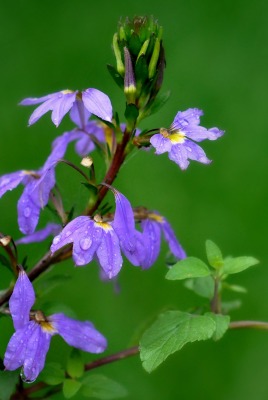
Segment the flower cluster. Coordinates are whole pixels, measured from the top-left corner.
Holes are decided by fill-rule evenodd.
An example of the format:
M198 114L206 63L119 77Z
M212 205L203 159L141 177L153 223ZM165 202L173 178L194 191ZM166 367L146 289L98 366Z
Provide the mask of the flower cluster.
M62 314L54 314L49 317L45 317L41 311L30 312L35 300L35 296L32 284L23 269L21 267L9 304L11 314L15 330L8 344L4 359L4 363L5 369L13 371L22 366L21 375L26 382L33 382L37 377L44 366L46 355L48 351L52 335L59 334L65 341L69 345L90 353L100 353L104 351L107 345L105 337L95 329L92 323L87 321L83 322L72 319Z
M53 254L67 244L73 243L73 260L78 267L90 263L95 256L98 260L104 274L110 279L115 277L121 269L123 262L121 254L121 250L128 260L135 266L140 266L145 269L151 267L157 259L160 249L161 230L162 231L171 251L177 259L181 259L186 257L185 252L177 240L173 231L170 225L165 218L155 213L147 213L146 218L141 222L142 232L135 228L135 223L134 214L130 203L125 196L113 189L115 195L116 207L113 221L109 222L103 220L100 215L96 215L92 218L84 216L78 217L65 226L62 232L54 238L51 248Z

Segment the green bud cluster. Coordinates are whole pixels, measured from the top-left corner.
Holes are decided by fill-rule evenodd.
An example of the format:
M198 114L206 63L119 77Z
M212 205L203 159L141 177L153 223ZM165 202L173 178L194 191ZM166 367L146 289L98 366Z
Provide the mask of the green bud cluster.
M118 32L115 33L113 39L113 48L116 60L116 66L107 65L112 76L121 89L123 89L126 99L128 105L133 105L137 108L139 120L150 114L151 109L162 84L165 65L165 59L162 41L162 29L153 17L135 17L131 20L127 18L123 21L119 22Z

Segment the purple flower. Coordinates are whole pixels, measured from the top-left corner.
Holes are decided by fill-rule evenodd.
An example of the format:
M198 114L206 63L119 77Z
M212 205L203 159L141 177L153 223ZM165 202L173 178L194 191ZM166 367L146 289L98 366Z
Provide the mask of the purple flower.
M142 231L136 231L136 247L134 252L130 252L124 249L124 253L125 255L133 265L140 266L144 269L151 267L154 263L159 255L161 242L161 233L163 233L165 239L169 246L170 252L179 260L186 257L186 253L178 241L173 230L167 220L162 216L157 213L151 212L147 214L147 218L141 221L141 225Z
M217 128L207 129L199 125L201 116L204 115L202 111L196 108L186 110L182 112L178 112L170 128L169 129L161 128L159 133L152 136L150 140L151 143L156 150L155 154L161 154L165 152L169 152L169 158L180 166L182 170L186 169L189 164L189 160L195 160L202 163L207 164L211 162L206 156L206 155L202 148L194 142L199 142L205 139L215 140L225 133Z
M55 235L59 233L61 231L62 227L61 225L53 223L47 223L46 227L31 234L23 237L15 241L16 245L21 244L26 244L38 242L41 242L51 235Z
M106 339L94 328L93 324L87 321L83 322L77 321L68 317L63 314L55 314L49 317L45 317L41 311L37 311L30 314L30 311L35 301L35 296L33 287L25 272L21 269L11 297L9 303L10 310L14 325L15 331L8 344L4 359L4 365L6 370L15 370L22 366L21 376L25 382L33 382L37 377L43 368L47 352L49 348L51 337L57 333L70 345L90 353L99 353L104 351L107 345Z
M38 98L26 98L19 104L24 105L33 105L42 103L32 114L29 120L29 125L34 124L42 116L49 111L52 110L52 122L58 127L64 116L73 108L75 108L74 113L79 113L79 117L82 123L88 118L89 114L93 114L102 119L111 122L112 118L112 106L109 97L101 91L93 88L89 88L82 92L78 91L65 90L51 94Z
M95 256L96 256L105 275L110 279L116 276L120 270L123 262L120 249L120 246L130 252L135 252L135 225L133 212L129 202L122 194L110 187L115 194L116 204L116 210L113 222L105 222L98 214L93 218L82 216L76 218L68 224L66 226L59 235L54 238L51 248L52 254L69 243L73 243L73 260L77 266L85 265L91 262Z
M21 232L28 235L33 233L37 225L41 209L45 207L49 200L50 191L51 191L55 184L55 169L58 160L62 158L65 153L68 144L73 138L68 133L63 135L62 134L62 139L54 142L52 151L42 168L36 171L30 171L22 170L9 174L5 175L0 178L0 197L5 194L8 190L12 190L21 183L25 186L24 190L18 202L17 208L18 210L18 221Z

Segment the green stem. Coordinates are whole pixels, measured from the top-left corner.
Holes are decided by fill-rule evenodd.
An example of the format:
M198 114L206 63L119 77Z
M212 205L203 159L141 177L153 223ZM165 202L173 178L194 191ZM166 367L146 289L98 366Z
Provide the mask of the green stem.
M234 321L229 324L229 329L233 329L250 328L259 329L268 330L268 322L258 321L244 320L246 321Z

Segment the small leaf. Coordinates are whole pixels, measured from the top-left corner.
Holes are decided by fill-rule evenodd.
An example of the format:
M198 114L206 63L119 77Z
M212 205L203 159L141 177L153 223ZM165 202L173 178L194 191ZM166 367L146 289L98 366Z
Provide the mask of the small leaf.
M124 81L122 77L118 72L115 67L109 64L107 64L107 68L110 74L114 80L117 85L122 89L124 88Z
M77 349L72 349L67 364L67 371L69 375L73 378L78 378L82 376L84 372L84 366L82 357L80 351Z
M16 385L17 384L19 380L19 376L17 371L0 371L0 389L1 387L0 394L0 400L7 400L11 399L12 392L13 393L14 393Z
M47 363L46 362L45 367L39 375L40 379L49 385L57 385L62 383L65 379L65 372L60 364L52 362L51 363Z
M152 104L148 109L149 110L145 112L146 116L152 115L153 114L157 112L165 105L169 98L171 93L172 92L168 91L166 92L158 95Z
M135 123L138 117L139 113L139 111L135 104L127 104L126 107L125 114L124 114L127 121L133 122L133 124Z
M141 339L140 346L141 353L140 354L143 366L147 372L151 372L156 368L170 355L179 350L186 344L191 342L209 339L213 334L216 328L216 325L213 319L207 316L194 316L190 314L178 311L169 311L159 316L157 320L144 334Z
M211 240L207 240L206 243L206 250L208 261L211 266L216 269L219 269L223 264L223 259L221 251L217 245L213 242Z
M259 263L259 261L253 257L241 256L242 257L230 258L224 260L224 264L222 269L222 273L225 274L233 274L241 272L249 268L250 267L255 265Z
M239 299L231 301L226 302L222 302L221 305L222 311L225 313L229 313L229 312L240 308L242 304L241 300L237 300Z
M126 397L128 393L125 388L118 383L102 375L94 375L88 374L82 381L82 394L86 397L92 397L97 399L108 400L117 399L121 398Z
M213 340L217 341L218 340L222 338L225 333L228 329L230 321L230 316L226 315L216 314L210 312L205 314L206 315L210 317L215 321L216 325L216 329L212 336Z
M198 295L205 298L212 299L212 298L214 294L214 281L212 277L211 276L207 276L207 277L200 278L190 279L185 282L185 287L193 291Z
M182 260L178 262L172 267L170 269L167 273L166 275L166 279L173 280L181 280L189 278L193 278L202 277L210 275L210 271L206 264L204 262L197 258L193 257L189 257L187 258Z
M242 293L247 293L247 289L245 287L238 285L233 285L226 283L228 282L223 282L222 284L222 288L225 289L226 289L233 292Z
M64 397L68 399L74 396L78 391L81 388L82 384L81 382L71 379L65 379L63 385L63 393Z

